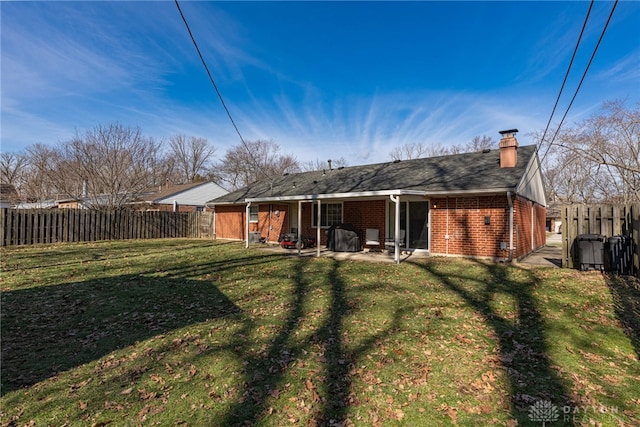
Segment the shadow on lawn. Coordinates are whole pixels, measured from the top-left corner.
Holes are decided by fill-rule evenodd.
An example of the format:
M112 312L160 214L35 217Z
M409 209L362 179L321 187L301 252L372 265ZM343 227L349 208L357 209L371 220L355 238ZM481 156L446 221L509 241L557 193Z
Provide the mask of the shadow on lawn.
M2 363L1 367L2 395L18 388L29 386L61 372L91 361L141 340L190 324L237 313L239 309L210 281L195 281L182 278L162 278L139 275L123 275L76 283L8 291L2 292Z
M529 417L530 407L540 401L550 401L559 408L566 406L574 406L562 380L552 367L548 357L545 339L544 321L537 307L532 294L539 283L533 272L521 269L516 270L504 265L477 263L488 273L488 277L483 279L476 274L462 270L453 273L444 263L414 263L436 277L444 286L458 295L483 318L485 322L495 333L498 338L499 363L503 366L510 384L511 404L511 413L521 423L526 424L532 421ZM515 303L516 311L515 318L506 317L493 308L492 301L498 294L509 295ZM525 279L511 280L509 275L515 272L525 275ZM563 425L573 425L572 420L564 420Z
M605 279L611 293L614 305L616 316L634 347L637 357L640 358L640 280L630 276L626 277L610 274L606 274Z
M296 339L301 323L308 314L304 308L310 287L321 285L307 282L303 271L305 265L313 260L302 258L295 264L294 289L290 306L282 326L266 350L258 353L250 348L252 331L255 325L247 320L233 347L239 358L245 361L244 386L239 399L233 403L225 416L215 425L253 425L269 414L269 398L277 398L284 386L283 381L286 374L311 347L316 352L324 371L316 373L311 377L303 378L309 402L316 402L317 410L311 415L312 425L342 425L346 420L348 408L355 397L352 391L351 372L362 353L373 347L377 341L397 330L403 311L396 311L392 321L388 327L371 336L355 349L348 351L343 339L343 324L351 309L339 271L340 261L333 260L327 278L330 291L327 319L306 338Z

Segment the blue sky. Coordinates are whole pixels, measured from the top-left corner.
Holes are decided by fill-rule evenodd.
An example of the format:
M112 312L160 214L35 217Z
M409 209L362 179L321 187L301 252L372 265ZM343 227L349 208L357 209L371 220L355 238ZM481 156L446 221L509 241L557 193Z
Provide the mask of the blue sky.
M235 122L245 140L270 139L279 144L282 151L305 161L344 157L350 165L388 161L392 148L409 142L430 145L461 144L483 134L499 139L498 130L518 128L521 145L535 143L529 133L545 128L589 6L589 1L487 2L222 2L184 1L179 3ZM71 138L75 132L114 122L140 127L145 135L163 139L175 134L204 137L217 147L217 156L241 142L210 83L173 1L155 2L4 2L0 3L2 48L1 65L2 151L17 152L35 143L53 144ZM570 124L596 112L605 100L626 99L630 105L640 101L640 2L620 1L593 63L567 119ZM556 116L560 120L594 49L613 3L597 1Z

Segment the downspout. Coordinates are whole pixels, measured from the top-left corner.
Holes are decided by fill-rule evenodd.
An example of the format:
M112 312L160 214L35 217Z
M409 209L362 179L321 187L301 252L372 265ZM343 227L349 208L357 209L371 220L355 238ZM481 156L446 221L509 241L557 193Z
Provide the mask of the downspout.
M245 244L245 248L249 248L249 230L250 210L251 202L248 202L246 206L246 212L245 233L245 239L246 243Z
M395 203L395 220L394 229L395 227L394 234L394 247L395 251L394 258L394 262L399 265L400 261L400 253L399 240L400 218L400 196L390 195L390 199Z
M533 251L536 249L534 241L534 205L532 201L531 208L531 251Z
M213 240L217 240L216 229L216 213L215 206L214 204L213 211L213 221L212 228Z
M317 257L320 257L320 248L321 228L321 200L318 200L317 203L317 246Z
M449 196L447 196L446 199L446 232L445 236L446 248L445 254L449 256L449 242L450 238L449 231Z
M298 234L297 239L298 243L297 247L298 251L298 256L302 255L301 254L301 235L302 207L302 201L298 201L298 210L297 215L298 219L297 224ZM319 241L315 243L317 243L317 245L319 245Z
M511 262L513 259L513 253L514 249L513 244L513 238L514 226L513 222L514 216L514 210L512 196L510 191L508 191L507 196L509 208L509 261Z

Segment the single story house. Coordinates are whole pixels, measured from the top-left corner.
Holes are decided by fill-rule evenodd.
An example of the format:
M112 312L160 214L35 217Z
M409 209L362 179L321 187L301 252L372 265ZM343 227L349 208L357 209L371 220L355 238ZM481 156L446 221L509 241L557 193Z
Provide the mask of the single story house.
M201 182L173 185L168 184L157 191L142 198L142 202L138 204L139 208L143 210L173 211L180 212L187 212L204 211L206 208L206 203L213 197L219 197L229 192L214 182L205 181L207 182Z
M366 165L283 175L262 179L246 187L219 197L206 204L215 211L214 232L215 238L244 240L248 246L253 241L277 242L282 233L297 233L298 237L313 236L318 243L318 256L322 245L327 245L327 231L339 224L346 224L358 233L361 246L381 250L388 246L394 251L398 263L400 251L417 251L435 255L472 257L511 260L522 257L545 244L546 201L537 146L519 146L515 136L517 129L500 132L502 136L498 149L477 152ZM377 244L366 245L368 230L377 230Z

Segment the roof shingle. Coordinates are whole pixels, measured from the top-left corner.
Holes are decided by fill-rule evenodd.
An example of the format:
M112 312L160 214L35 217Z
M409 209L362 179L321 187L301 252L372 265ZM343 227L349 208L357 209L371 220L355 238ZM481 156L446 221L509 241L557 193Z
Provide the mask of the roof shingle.
M494 189L515 189L525 173L527 165L536 152L536 145L518 147L518 164L513 168L500 168L500 155L498 149L486 151L390 162L341 168L331 170L306 172L266 178L240 189L213 200L209 203L242 203L248 198L290 197L306 195L322 195L379 191L404 190L421 191L427 193L486 191Z

